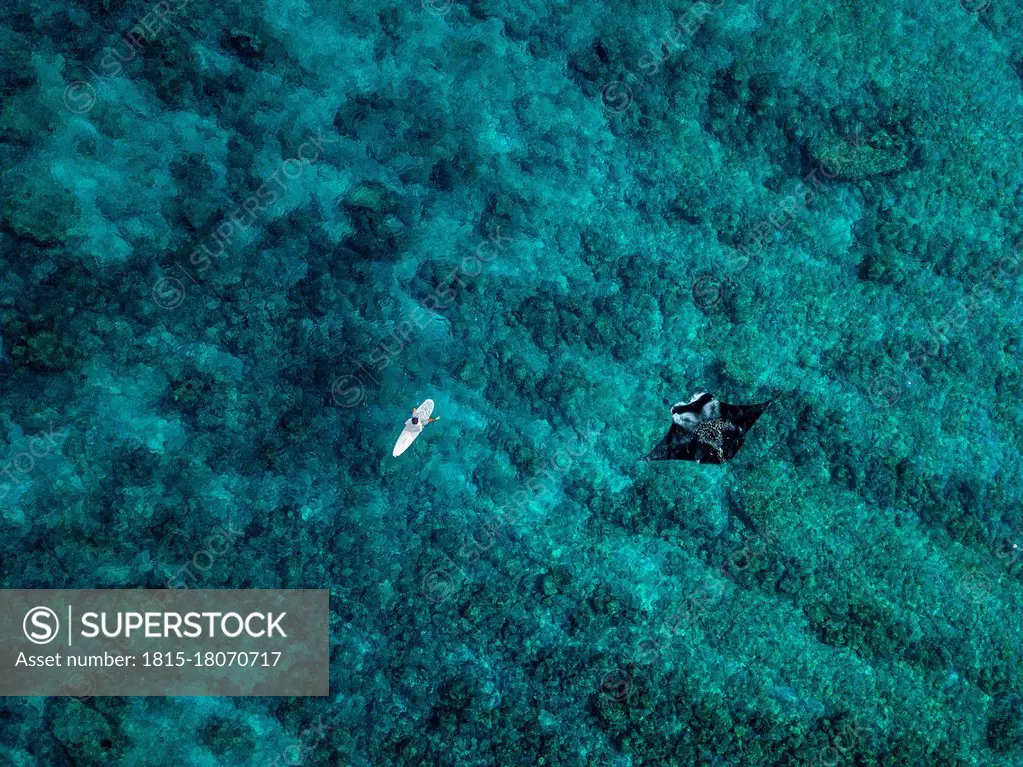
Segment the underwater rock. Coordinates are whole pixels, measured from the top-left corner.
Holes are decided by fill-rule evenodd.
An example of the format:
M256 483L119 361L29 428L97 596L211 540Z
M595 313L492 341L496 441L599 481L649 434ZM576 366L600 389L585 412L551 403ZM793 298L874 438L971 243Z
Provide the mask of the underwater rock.
M997 701L988 720L987 729L987 739L993 749L1001 753L1007 753L1019 748L1023 743L1023 695L1013 694L1005 697Z
M889 132L885 130L878 130L867 135L857 134L843 138L837 135L826 135L810 142L809 149L811 165L818 170L818 181L833 179L844 181L855 181L874 176L895 174L909 166L912 155L911 137L902 132Z
M4 178L0 194L0 216L14 233L42 247L52 247L65 243L79 227L79 210L71 189L58 184L44 164L40 162L32 166L9 172Z

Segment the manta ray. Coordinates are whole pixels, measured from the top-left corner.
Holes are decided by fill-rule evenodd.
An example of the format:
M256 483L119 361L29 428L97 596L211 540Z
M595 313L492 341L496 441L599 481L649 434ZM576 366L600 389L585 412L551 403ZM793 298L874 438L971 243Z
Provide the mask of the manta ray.
M736 405L722 402L709 393L699 392L692 396L688 402L679 402L671 407L672 425L660 443L642 461L673 460L684 460L710 464L721 464L733 458L741 448L748 432L770 403Z

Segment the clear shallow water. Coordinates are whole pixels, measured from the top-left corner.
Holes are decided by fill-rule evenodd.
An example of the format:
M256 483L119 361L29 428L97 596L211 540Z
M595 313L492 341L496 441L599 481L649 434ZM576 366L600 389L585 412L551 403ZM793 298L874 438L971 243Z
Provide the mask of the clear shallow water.
M1021 9L1012 3L895 3L851 7L805 2L695 4L303 3L152 4L115 1L4 7L0 196L3 496L0 500L3 587L162 587L223 524L245 533L195 584L205 588L329 587L332 592L332 673L329 699L4 699L0 751L11 764L651 765L1023 764L1019 562L1020 266ZM668 427L667 405L702 389L737 403L778 399L726 467L637 463ZM389 453L409 409L431 396L441 417L398 462ZM43 457L23 458L37 435L53 436Z

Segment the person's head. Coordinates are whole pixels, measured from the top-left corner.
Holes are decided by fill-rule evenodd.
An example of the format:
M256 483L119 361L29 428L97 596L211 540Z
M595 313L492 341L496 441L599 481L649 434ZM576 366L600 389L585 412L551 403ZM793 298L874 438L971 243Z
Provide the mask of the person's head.
M411 420L412 424L414 425L418 425L419 423L419 418L415 416L413 416Z

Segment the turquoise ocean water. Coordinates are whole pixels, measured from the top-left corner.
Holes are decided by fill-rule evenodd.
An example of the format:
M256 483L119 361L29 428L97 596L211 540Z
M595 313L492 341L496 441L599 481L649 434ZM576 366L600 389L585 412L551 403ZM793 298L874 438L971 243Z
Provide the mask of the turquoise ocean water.
M1020 251L1023 186L1023 8L1017 0L772 1L232 0L15 0L0 9L0 587L9 588L165 588L225 524L243 533L192 579L193 588L330 588L331 672L328 698L0 698L0 763L14 765L660 766L665 765L1023 765L1023 563ZM723 466L638 462L667 430L670 405L701 390L738 403L774 400L735 459ZM411 409L431 397L440 417L399 460L390 451Z

